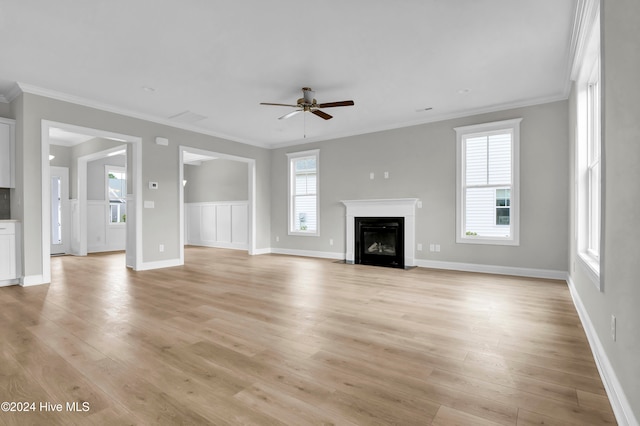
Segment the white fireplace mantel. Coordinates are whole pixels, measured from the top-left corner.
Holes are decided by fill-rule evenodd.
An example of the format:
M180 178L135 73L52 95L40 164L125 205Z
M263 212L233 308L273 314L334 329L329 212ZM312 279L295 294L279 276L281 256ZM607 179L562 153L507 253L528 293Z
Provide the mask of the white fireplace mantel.
M402 198L400 199L377 199L355 200L344 200L340 201L346 206L346 259L347 263L353 263L355 258L354 254L355 236L355 217L404 217L404 244L405 266L415 266L415 210L418 198Z

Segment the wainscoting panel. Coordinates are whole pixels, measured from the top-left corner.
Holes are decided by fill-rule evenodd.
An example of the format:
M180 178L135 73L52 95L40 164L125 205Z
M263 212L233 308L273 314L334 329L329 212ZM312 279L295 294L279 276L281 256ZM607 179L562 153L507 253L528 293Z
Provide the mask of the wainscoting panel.
M87 253L97 252L118 251L126 249L126 224L108 224L108 206L107 202L100 200L87 200Z
M244 205L231 205L231 218L232 216L231 231L232 243L243 244L248 244L248 205L246 204Z
M217 238L217 242L226 243L231 243L232 224L231 209L231 205L216 205L216 222Z
M186 244L214 247L229 248L248 250L248 201L223 201L221 202L195 203L185 203L185 210Z
M217 207L212 205L203 205L200 210L201 213L200 228L201 235L199 239L204 242L213 243L217 241L216 234L217 226L216 213Z

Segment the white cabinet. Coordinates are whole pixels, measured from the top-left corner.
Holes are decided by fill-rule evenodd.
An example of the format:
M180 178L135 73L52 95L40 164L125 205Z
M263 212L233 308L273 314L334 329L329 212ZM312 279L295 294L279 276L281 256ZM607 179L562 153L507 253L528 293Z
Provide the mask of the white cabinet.
M0 286L15 283L11 281L18 279L17 264L16 231L17 225L15 221L0 221Z
M0 118L0 188L15 188L15 173L15 120Z

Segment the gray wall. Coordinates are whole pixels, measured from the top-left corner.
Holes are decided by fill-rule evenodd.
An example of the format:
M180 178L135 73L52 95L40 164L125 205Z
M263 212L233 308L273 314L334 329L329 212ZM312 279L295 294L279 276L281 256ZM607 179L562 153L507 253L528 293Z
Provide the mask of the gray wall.
M602 64L603 173L602 178L603 204L603 217L601 241L601 279L604 289L601 293L589 279L578 260L575 244L572 238L570 257L572 263L571 278L615 373L634 412L636 419L640 419L640 303L640 288L638 276L638 261L640 257L640 228L637 223L640 216L640 127L640 105L638 101L640 82L637 77L640 66L640 50L637 45L640 38L640 3L636 0L618 0L601 2ZM576 103L574 90L570 105L571 129L576 125ZM613 342L610 332L611 314L617 317L617 339ZM570 230L575 228L575 205L571 205ZM575 135L572 135L572 158L575 154Z
M184 165L184 177L187 181L184 191L184 203L226 201L235 201L248 200L248 163L224 159L215 159L217 160L206 161L199 165Z
M58 145L50 145L49 150L49 154L56 157L50 161L50 166L65 167L70 169L73 167L72 148L64 146Z
M6 103L0 102L0 117L7 118L14 118L13 113L12 115L10 104Z
M126 159L124 155L118 155L99 159L87 163L87 200L105 200L106 181L105 166L110 165L114 166L125 167L126 163Z
M17 143L16 155L18 174L16 181L17 204L14 210L12 192L12 216L23 221L23 267L25 276L37 276L42 274L42 236L41 217L42 171L40 166L41 152L41 121L47 120L135 136L142 138L142 194L138 194L142 199L155 202L155 209L142 209L142 261L147 262L179 259L179 216L178 147L182 145L256 160L256 236L258 249L269 247L270 223L270 155L268 150L117 114L27 93L23 93L11 103L11 112L18 122L16 131ZM169 138L169 146L159 146L154 143L156 135ZM145 184L150 181L159 181L159 189L152 190ZM164 244L165 252L159 252L159 244Z
M566 101L552 103L370 134L272 150L272 247L345 253L345 209L340 200L378 198L420 198L424 208L416 210L416 243L423 243L423 251L415 253L418 259L494 265L562 271L567 271L568 159L568 110ZM520 243L519 247L460 244L455 243L456 187L456 142L455 127L514 118L522 117L520 167L521 212ZM319 237L287 236L287 153L320 148L320 197L321 217ZM429 243L441 244L441 253L428 251ZM386 181L382 174L389 171L390 178ZM369 172L375 172L375 179L370 181ZM329 246L329 239L334 239L334 246ZM281 242L274 241L277 235Z

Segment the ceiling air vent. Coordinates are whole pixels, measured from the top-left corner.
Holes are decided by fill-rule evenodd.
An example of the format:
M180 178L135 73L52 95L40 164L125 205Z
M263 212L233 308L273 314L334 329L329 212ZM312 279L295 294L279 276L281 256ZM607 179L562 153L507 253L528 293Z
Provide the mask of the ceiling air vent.
M188 124L192 124L203 120L207 118L207 117L188 110L173 116L169 117L169 120L182 123Z

